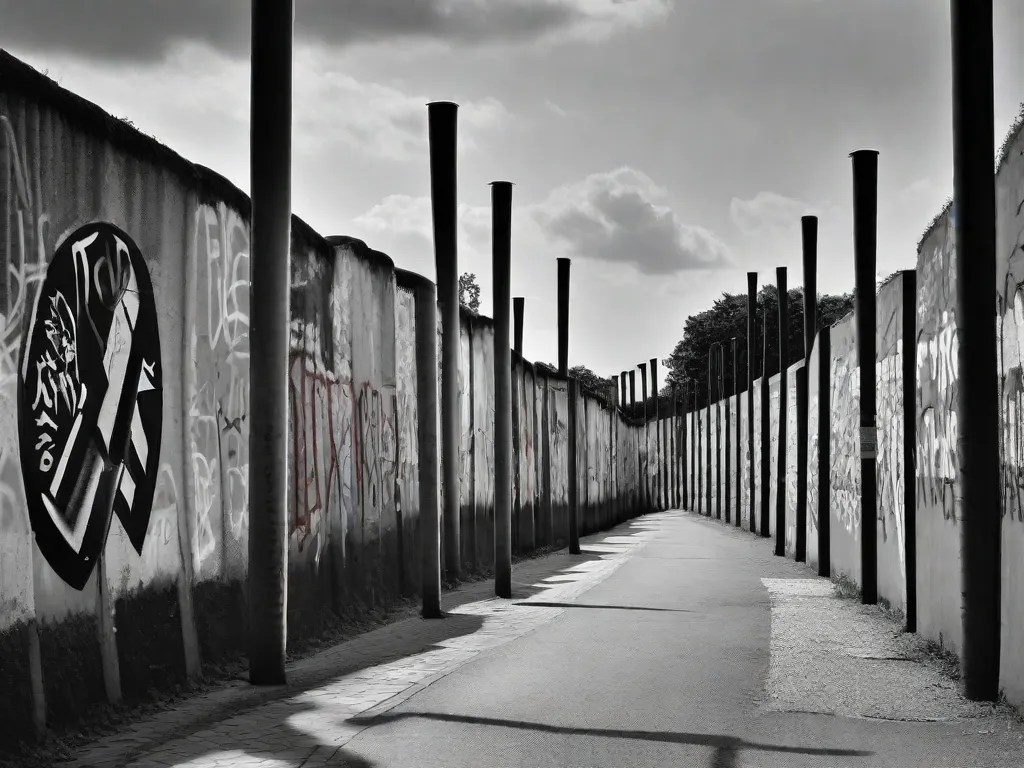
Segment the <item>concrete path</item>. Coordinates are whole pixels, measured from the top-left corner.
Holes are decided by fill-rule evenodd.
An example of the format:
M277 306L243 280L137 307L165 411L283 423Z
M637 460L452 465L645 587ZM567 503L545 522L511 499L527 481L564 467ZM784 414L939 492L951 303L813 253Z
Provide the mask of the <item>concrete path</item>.
M445 621L410 620L369 634L329 651L336 660L362 642L364 663L315 684L292 682L304 690L283 690L274 698L170 741L136 747L131 766L267 766L392 766L466 768L517 766L1024 766L1024 729L1009 710L966 703L923 654L921 644L878 611L837 597L829 581L812 576L807 567L772 556L770 542L721 523L677 511L646 516L610 533L584 538L581 557L561 553L515 567L513 600L481 599L460 604ZM83 756L82 766L125 765L108 743ZM383 659L372 660L374 635Z

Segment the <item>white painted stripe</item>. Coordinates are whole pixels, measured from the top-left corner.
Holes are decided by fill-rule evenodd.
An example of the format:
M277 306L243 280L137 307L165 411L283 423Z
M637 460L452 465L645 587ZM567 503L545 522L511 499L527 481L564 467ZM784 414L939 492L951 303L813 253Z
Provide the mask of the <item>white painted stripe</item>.
M79 409L65 445L64 450L51 482L50 492L52 496L56 497L64 478L70 456L74 448L83 419L82 411L86 400L87 390L85 383L80 383Z

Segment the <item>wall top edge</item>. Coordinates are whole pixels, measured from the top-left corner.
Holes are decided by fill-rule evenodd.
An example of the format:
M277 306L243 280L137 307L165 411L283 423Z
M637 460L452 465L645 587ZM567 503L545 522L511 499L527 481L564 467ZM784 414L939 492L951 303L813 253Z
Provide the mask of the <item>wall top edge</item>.
M386 271L395 272L396 268L393 259L386 254L370 247L362 240L354 237L342 235L332 235L323 239L335 251L348 251L357 257L369 262L375 267Z
M394 269L397 284L401 287L412 289L429 286L436 289L434 282L418 273L396 267Z

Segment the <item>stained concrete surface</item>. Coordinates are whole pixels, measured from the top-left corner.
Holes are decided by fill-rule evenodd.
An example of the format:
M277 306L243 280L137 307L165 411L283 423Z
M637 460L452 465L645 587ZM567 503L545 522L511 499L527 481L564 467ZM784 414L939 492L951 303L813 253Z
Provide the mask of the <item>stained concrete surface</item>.
M773 543L720 522L669 511L634 520L609 533L584 537L581 556L558 554L516 567L512 600L486 598L458 605L443 623L415 621L380 631L380 660L220 720L120 760L111 749L102 760L85 757L81 765L152 767L269 766L280 768L327 766L494 767L503 766L1016 766L1024 764L1024 730L1009 709L969 704L933 665L919 640L902 634L889 616L838 597L829 581L813 577L805 566L772 555ZM467 625L445 637L429 636L452 622ZM403 644L417 651L394 652ZM348 654L342 645L329 653Z
M635 522L655 535L609 578L578 597L576 607L531 633L480 657L387 711L357 720L369 726L345 746L350 757L383 766L1012 766L1024 764L1023 730L1007 712L987 713L960 700L951 682L930 709L924 701L916 710L954 719L944 722L905 722L797 712L766 712L766 702L778 702L787 678L805 692L818 689L841 714L856 713L858 700L872 700L876 714L915 710L906 694L941 678L920 655L915 662L892 663L880 678L877 661L848 655L847 648L878 651L878 622L867 635L850 603L833 595L828 581L811 577L805 567L771 555L771 543L717 523L681 513L665 513ZM773 608L763 579L801 579L814 591L817 615L799 617L799 610ZM802 667L800 657L772 643L773 627L783 622L782 636L791 640L803 621L814 662ZM836 636L848 635L849 647L822 644L811 622L825 619ZM893 692L886 712L884 688Z

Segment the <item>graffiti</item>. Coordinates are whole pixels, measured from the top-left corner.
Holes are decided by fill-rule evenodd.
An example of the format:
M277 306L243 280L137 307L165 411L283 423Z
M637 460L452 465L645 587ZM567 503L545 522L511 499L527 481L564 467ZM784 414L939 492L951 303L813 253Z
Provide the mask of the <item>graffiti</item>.
M956 522L955 484L957 469L957 414L956 407L958 350L955 319L949 311L942 311L940 331L933 335L919 334L917 347L918 397L921 407L917 425L918 437L916 467L918 497L926 504L940 509L945 520Z
M242 542L247 534L249 493L248 484L249 451L248 428L249 377L249 226L241 216L225 205L197 207L192 242L192 252L197 304L194 311L195 321L189 340L189 352L194 365L189 399L189 446L192 475L193 565L197 571L218 551L226 539Z
M860 401L859 367L855 363L856 355L851 342L845 354L840 351L841 345L836 343L830 366L831 432L832 444L830 452L830 499L834 516L847 532L856 539L859 535L861 524L861 476L859 435Z
M19 397L19 442L27 505L39 548L53 568L72 587L82 590L104 545L112 513L117 513L134 548L141 554L148 526L158 464L162 413L162 381L156 313L151 282L140 251L127 234L107 223L93 223L76 230L55 253L39 292L23 349Z

